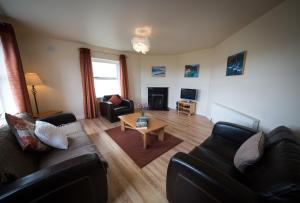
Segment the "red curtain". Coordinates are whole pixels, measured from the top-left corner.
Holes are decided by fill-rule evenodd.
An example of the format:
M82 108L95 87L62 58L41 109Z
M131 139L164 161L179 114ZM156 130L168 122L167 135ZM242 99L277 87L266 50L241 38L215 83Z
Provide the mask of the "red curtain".
M0 33L2 44L5 60L7 73L9 82L14 99L16 106L18 112L26 112L31 114L32 110L28 93L25 78L23 69L20 55L14 30L11 24L4 23L0 23Z
M92 68L91 53L89 49L85 48L80 48L80 63L81 75L83 92L84 108L85 118L89 119L98 117L97 116L96 99L94 84L93 73Z
M121 92L121 96L126 99L128 99L128 79L127 70L126 57L125 55L121 55L119 56L120 68L120 78Z

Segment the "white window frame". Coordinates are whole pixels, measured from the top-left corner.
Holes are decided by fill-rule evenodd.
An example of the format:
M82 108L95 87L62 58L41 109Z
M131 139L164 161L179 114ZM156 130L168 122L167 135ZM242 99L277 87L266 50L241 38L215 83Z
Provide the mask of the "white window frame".
M120 81L120 65L119 61L115 60L104 59L100 58L92 58L92 62L99 62L106 63L115 64L117 68L117 76L116 78L112 77L97 77L93 76L93 79L96 80L116 80ZM97 97L100 98L104 98L102 97Z

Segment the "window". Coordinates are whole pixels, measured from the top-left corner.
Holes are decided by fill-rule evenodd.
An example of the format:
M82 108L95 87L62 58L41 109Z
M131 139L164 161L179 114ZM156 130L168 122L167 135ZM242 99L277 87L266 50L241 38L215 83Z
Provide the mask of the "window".
M103 95L120 94L120 78L119 61L115 61L102 59L93 58L92 61L93 73L94 77L94 81L96 97L99 98L105 96Z
M6 67L4 55L2 47L2 42L0 39L0 118L3 117L4 113L5 112L13 114L17 112L16 105L14 100L13 95L11 91L9 81L6 70Z

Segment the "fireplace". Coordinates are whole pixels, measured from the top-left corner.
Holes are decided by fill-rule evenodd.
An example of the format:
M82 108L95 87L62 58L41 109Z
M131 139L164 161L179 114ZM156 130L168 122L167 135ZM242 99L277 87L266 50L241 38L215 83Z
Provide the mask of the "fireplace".
M168 110L168 88L166 87L148 87L148 106L149 110Z

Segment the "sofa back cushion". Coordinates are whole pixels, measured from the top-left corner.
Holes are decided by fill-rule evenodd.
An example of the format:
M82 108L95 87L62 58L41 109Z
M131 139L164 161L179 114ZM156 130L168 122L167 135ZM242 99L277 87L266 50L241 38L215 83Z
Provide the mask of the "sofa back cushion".
M34 123L35 121L35 119L29 114L25 112L21 112L23 113L19 113L15 114L16 117L27 120L29 122Z
M10 131L8 124L0 128L0 182L0 186L4 185L13 181L14 180L29 174L37 170L38 164L38 155L31 152L23 152L18 144L16 139L14 135Z
M288 140L292 142L294 142L300 144L300 140L299 137L294 135L292 131L288 128L284 126L280 126L274 129L266 135L266 140L265 147L268 148L269 148L284 140Z
M280 130L276 129L267 135L265 142L266 144L264 154L261 160L252 166L247 167L245 171L245 175L247 182L251 188L259 193L265 199L278 202L293 202L293 200L300 199L300 152L299 137L293 135L291 131L280 126ZM290 135L286 135L288 131ZM281 132L285 131L285 133Z

